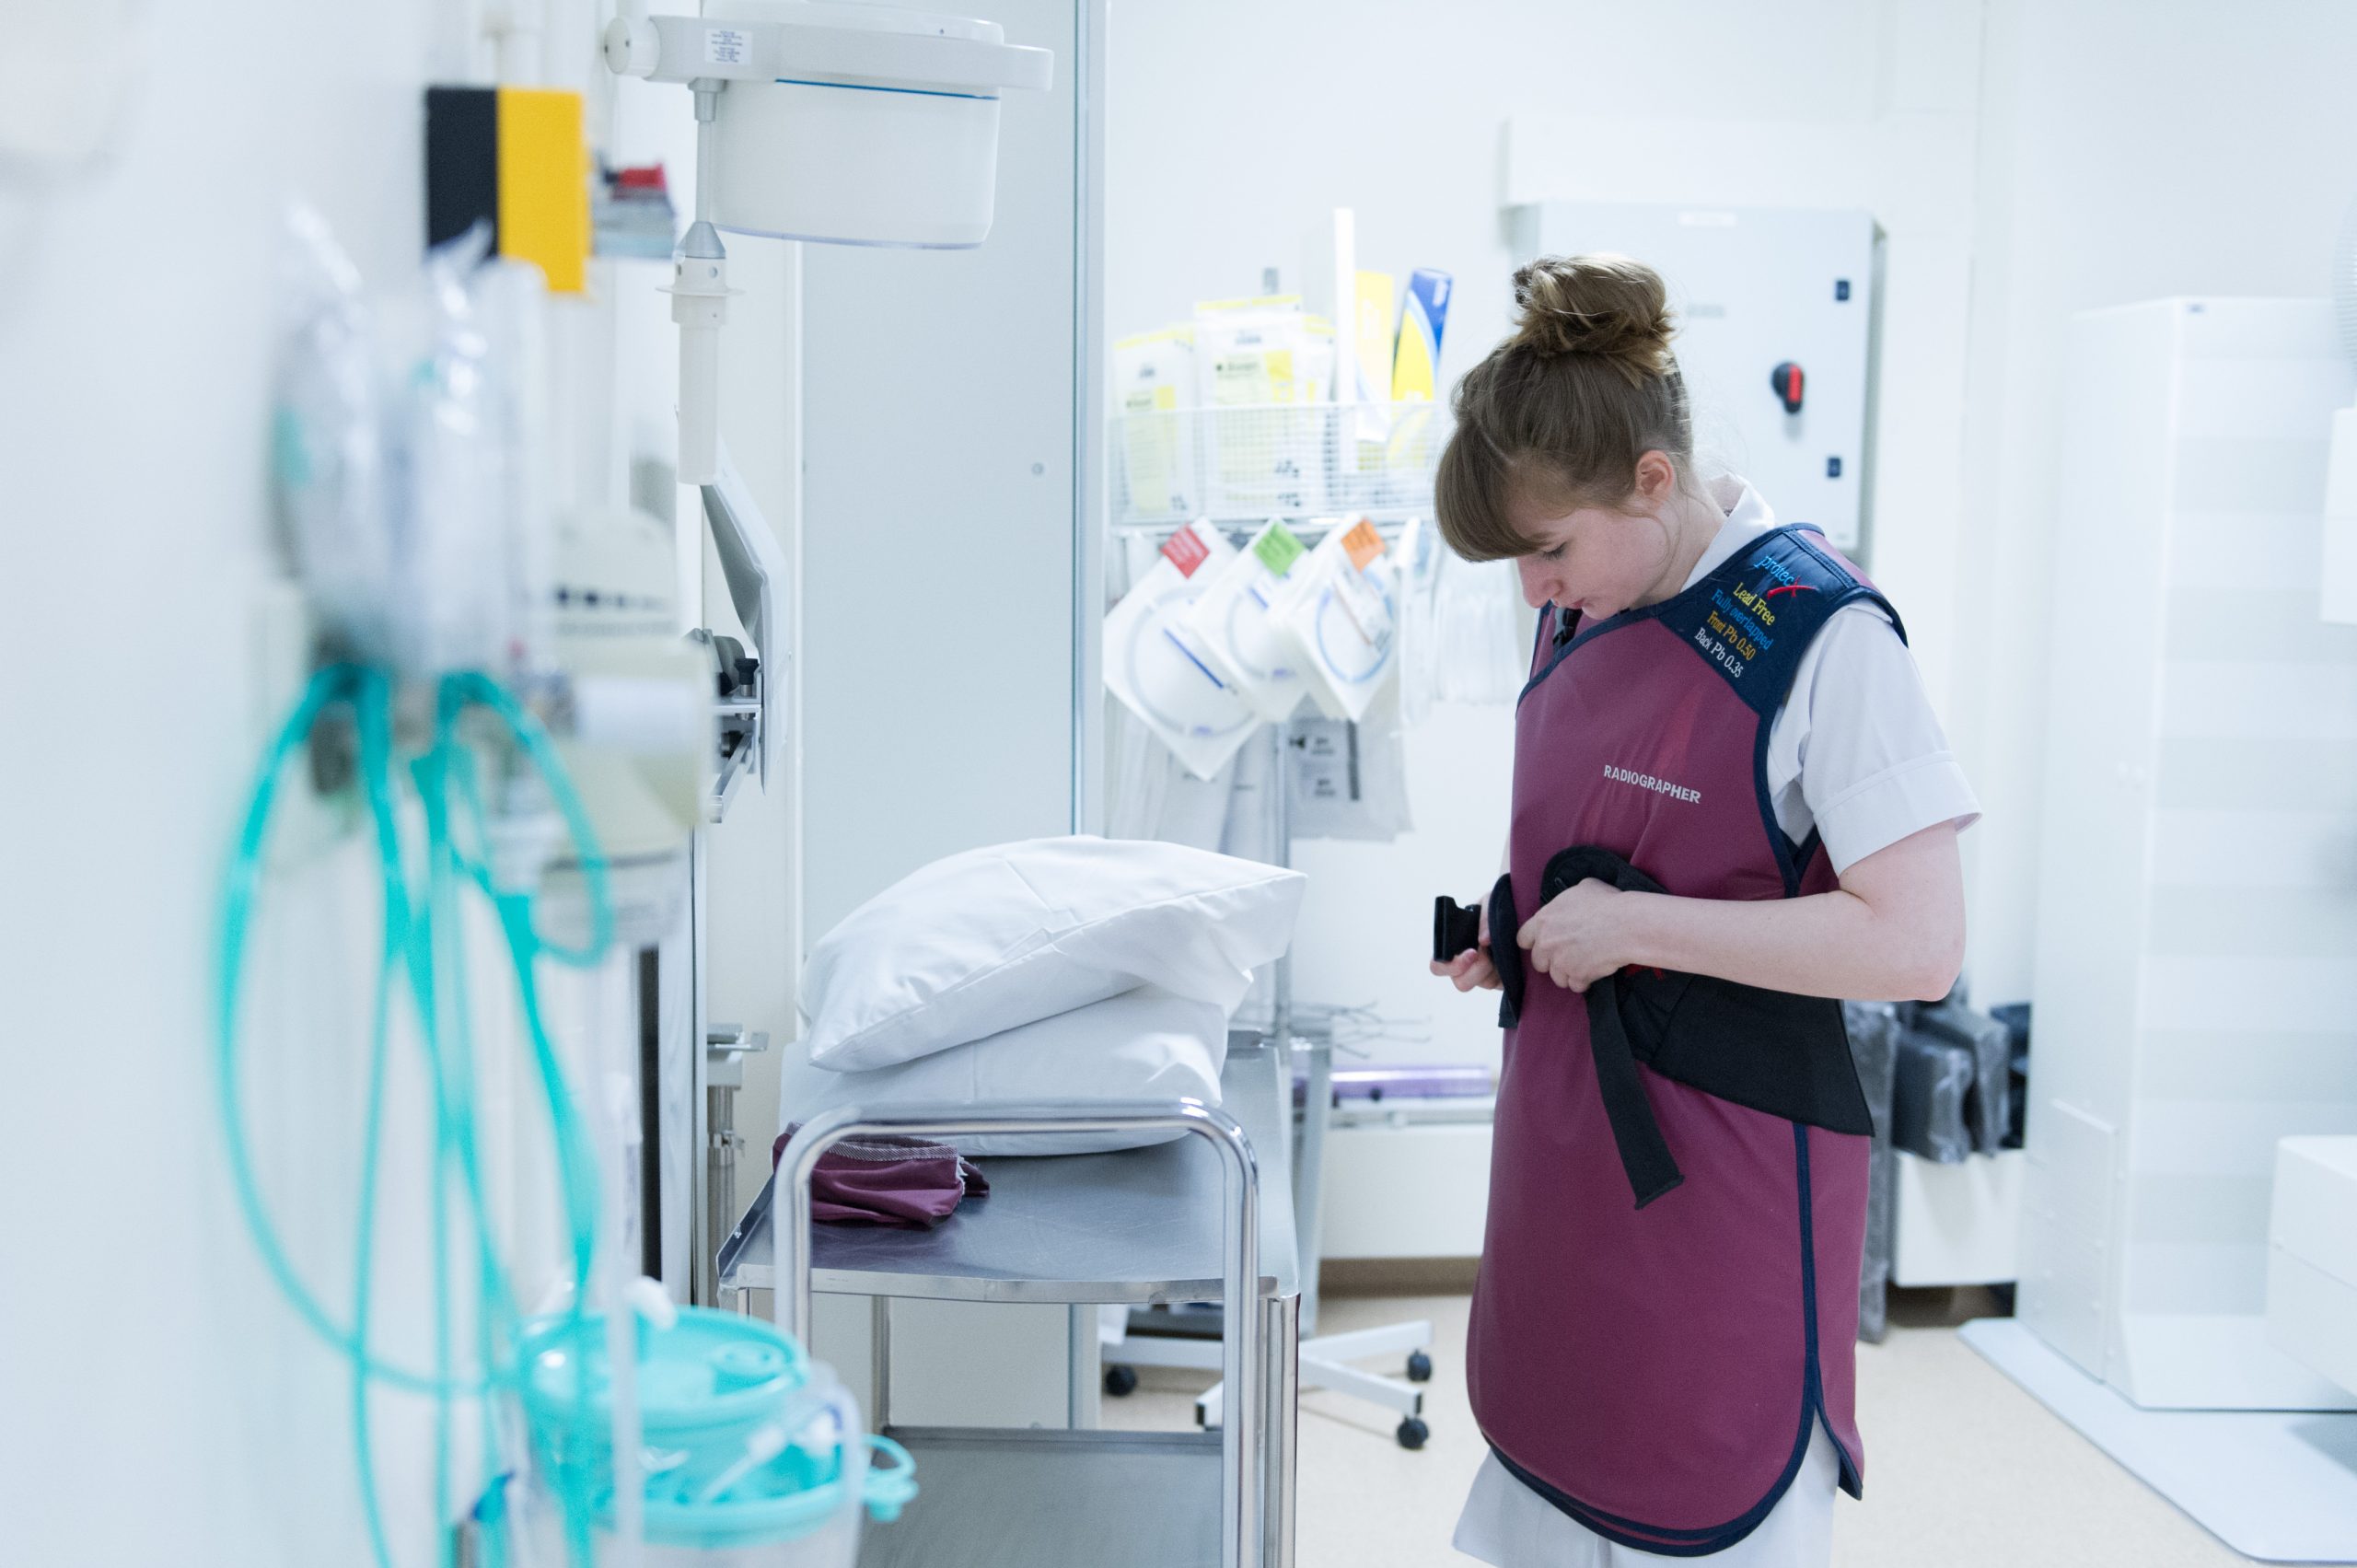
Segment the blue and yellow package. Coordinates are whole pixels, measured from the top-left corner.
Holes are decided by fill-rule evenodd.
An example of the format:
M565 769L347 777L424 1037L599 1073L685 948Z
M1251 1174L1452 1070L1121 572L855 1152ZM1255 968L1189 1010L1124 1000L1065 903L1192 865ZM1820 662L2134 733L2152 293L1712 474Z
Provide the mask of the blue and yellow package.
M1394 401L1430 401L1435 398L1440 348L1452 285L1451 274L1432 269L1417 269L1411 275L1401 304L1401 312L1393 357L1391 396Z
M1437 395L1439 354L1452 287L1451 274L1432 269L1414 270L1404 293L1394 355L1391 396L1395 403L1434 401ZM1388 441L1387 466L1394 474L1426 473L1435 458L1432 411L1400 411Z

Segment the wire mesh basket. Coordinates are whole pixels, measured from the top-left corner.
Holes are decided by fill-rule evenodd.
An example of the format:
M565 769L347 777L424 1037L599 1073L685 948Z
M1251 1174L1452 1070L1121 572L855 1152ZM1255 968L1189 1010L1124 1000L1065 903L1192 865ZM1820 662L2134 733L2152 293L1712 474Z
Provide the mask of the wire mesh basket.
M1108 431L1115 524L1174 524L1200 517L1234 521L1353 511L1378 517L1430 515L1434 470L1450 429L1447 408L1430 402L1277 404L1136 412L1115 415Z

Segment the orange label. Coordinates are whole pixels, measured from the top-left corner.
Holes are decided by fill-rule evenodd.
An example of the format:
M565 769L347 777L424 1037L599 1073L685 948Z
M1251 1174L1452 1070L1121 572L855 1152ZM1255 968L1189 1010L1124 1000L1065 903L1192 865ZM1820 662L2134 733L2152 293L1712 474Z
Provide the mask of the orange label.
M1354 568L1364 571L1367 565L1384 552L1384 542L1378 531L1369 521L1362 517L1344 537L1341 543Z

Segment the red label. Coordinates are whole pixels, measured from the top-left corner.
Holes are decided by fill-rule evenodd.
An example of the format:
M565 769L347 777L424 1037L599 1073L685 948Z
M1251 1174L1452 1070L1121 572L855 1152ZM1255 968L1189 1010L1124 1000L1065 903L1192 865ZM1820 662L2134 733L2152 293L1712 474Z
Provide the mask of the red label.
M1182 528L1172 535L1162 547L1162 554L1186 577L1190 577L1209 555L1209 549L1193 528Z

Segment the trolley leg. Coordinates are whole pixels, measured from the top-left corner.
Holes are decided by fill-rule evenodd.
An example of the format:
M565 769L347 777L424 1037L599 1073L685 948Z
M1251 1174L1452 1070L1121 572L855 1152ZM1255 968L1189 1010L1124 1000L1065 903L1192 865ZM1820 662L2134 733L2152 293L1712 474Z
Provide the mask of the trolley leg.
M1299 1315L1300 1298L1296 1295L1272 1299L1265 1308L1263 1331L1266 1410L1262 1506L1263 1530L1262 1568L1293 1568L1295 1558L1295 1509L1297 1423Z
M879 1295L870 1299L870 1336L871 1356L869 1420L875 1431L882 1433L888 1425L891 1375L890 1297Z

